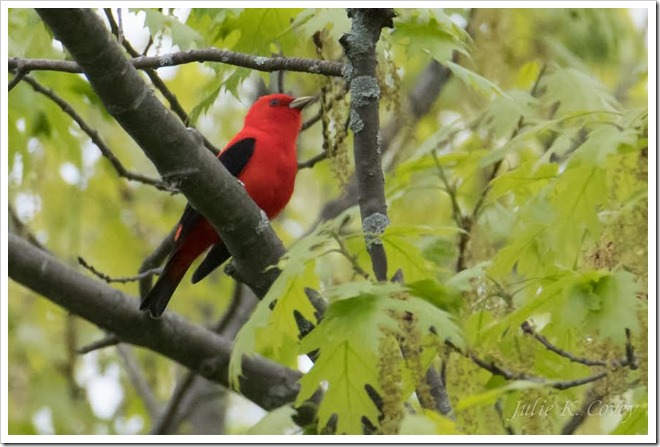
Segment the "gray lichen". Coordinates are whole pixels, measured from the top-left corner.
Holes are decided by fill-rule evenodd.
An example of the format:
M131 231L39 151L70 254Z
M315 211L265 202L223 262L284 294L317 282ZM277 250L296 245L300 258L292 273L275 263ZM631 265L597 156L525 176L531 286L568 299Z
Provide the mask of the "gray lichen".
M268 58L262 56L258 56L254 58L254 61L257 66L261 66L265 64L268 60Z
M260 235L261 234L268 228L269 224L269 220L267 216L263 210L260 210L260 219L256 229L256 233Z
M390 223L389 218L384 214L377 212L365 217L362 223L365 236L366 245L368 250L374 245L382 245L382 242L379 236L383 233L385 229Z
M376 141L376 152L380 155L382 152L382 136L380 130L379 130L377 134Z
M346 82L350 82L350 80L352 76L353 71L353 67L350 62L348 62L343 66L342 71L342 76Z
M349 126L353 132L354 133L358 133L364 128L364 124L359 115L354 109L351 109L350 112Z
M355 106L358 107L364 106L368 104L373 100L377 100L380 96L380 91L376 77L368 76L358 76L351 81L350 90L351 97Z
M171 55L163 55L165 56L161 56L158 61L160 67L161 66L169 66L173 64L173 59Z

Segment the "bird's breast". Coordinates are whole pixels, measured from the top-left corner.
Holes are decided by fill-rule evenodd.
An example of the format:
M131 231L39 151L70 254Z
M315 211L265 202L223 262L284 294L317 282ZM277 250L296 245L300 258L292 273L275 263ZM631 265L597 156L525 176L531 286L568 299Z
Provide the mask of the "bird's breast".
M295 141L291 144L281 144L276 147L271 146L267 147L257 145L250 161L239 177L245 186L246 190L258 206L265 212L269 219L276 217L288 203L293 193L297 169Z

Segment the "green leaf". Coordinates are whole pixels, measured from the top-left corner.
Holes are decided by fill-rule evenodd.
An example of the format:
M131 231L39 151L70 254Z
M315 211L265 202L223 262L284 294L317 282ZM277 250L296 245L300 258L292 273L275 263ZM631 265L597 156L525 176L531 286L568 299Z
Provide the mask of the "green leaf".
M254 425L245 431L245 435L282 435L289 434L296 429L296 425L291 418L297 413L291 406L285 405L270 412Z
M648 423L649 419L648 408L648 402L644 402L640 404L635 404L631 406L629 411L623 414L622 420L610 434L615 435L643 435L648 434Z
M443 63L452 71L452 73L460 80L469 87L482 94L487 97L496 96L503 96L511 100L505 92L501 90L498 86L486 78L471 70L465 68L449 60Z
M559 102L559 108L557 112L560 116L567 113L591 110L618 111L619 105L612 95L608 91L596 78L574 68L562 68L544 77L542 83L547 90L545 95L541 98L549 104Z
M551 221L549 238L555 251L562 256L558 260L568 267L574 263L582 247L582 242L586 232L591 239L597 239L601 229L598 213L602 204L607 200L608 192L606 185L606 174L601 167L593 165L585 165L567 170L556 179L550 200L556 210L555 219Z
M329 30L329 37L336 41L338 41L342 34L350 30L351 22L346 13L346 9L334 8L328 9L307 9L300 13L295 19L291 25L291 30L300 35L313 36L317 31L325 30Z
M465 303L459 291L431 279L424 279L407 284L412 294L425 300L436 307L456 316Z
M196 123L200 115L206 113L213 105L220 94L223 90L227 91L238 99L238 88L244 80L249 77L251 70L246 68L240 67L228 71L221 69L217 64L213 66L217 71L217 75L212 79L204 89L205 95L201 101L193 107L190 114L191 122Z
M182 50L187 50L197 46L203 40L200 34L181 22L176 18L162 13L153 9L142 9L145 14L145 25L149 30L152 37L155 37L159 32L168 29L172 39L172 43L177 46Z
M321 323L301 341L299 353L306 353L319 349L319 356L310 372L300 379L301 388L296 405L301 404L315 392L321 382L327 382L328 386L324 398L319 407L319 427L324 427L333 413L338 413L337 433L361 434L362 430L361 418L365 416L376 425L378 418L378 411L364 388L368 384L380 393L378 370L380 340L387 332L396 333L400 331L400 323L394 312L411 312L415 317L415 322L423 337L434 336L433 330L441 340L448 338L458 344L462 344L462 336L450 315L421 299L412 296L402 299L390 297L394 293L402 294L403 286L389 283L378 284L362 281L337 287L326 292L336 299L331 302ZM340 300L338 294L347 294Z
M446 235L455 233L460 230L455 227L436 227L401 225L389 225L381 237L387 255L388 261L388 268L393 272L398 269L402 270L406 282L411 282L434 276L437 267L424 256L421 248L417 245L421 237L431 235Z
M450 18L442 13L430 14L423 18L415 14L411 15L407 20L398 20L392 36L398 43L407 47L407 53L411 55L421 52L428 54L437 61L445 63L451 58L454 50L467 55L467 45L470 39L463 29L452 22Z
M229 372L230 383L236 388L241 371L243 355L254 355L258 351L277 361L286 363L294 358L298 343L298 330L293 313L295 309L310 321L315 321L313 308L304 291L305 287L317 288L318 278L314 271L315 260L330 239L324 230L337 223L330 221L293 245L279 265L282 271L266 295L259 303L250 318L237 334L230 359Z
M230 30L239 34L238 38L230 48L236 51L257 55L270 56L269 46L274 43L280 47L285 55L293 56L290 52L300 40L300 36L293 32L291 24L303 9L285 8L246 8L236 15L228 15L222 25L224 30Z
M591 271L576 275L566 288L563 309L558 317L563 325L598 331L602 337L611 339L617 343L621 344L625 343L625 329L627 328L636 333L639 329L637 315L640 305L636 295L640 288L635 282L634 277L630 272L620 271L615 273Z
M527 299L523 302L513 311L509 313L504 317L496 320L492 319L491 314L477 315L473 318L478 324L477 334L473 338L481 343L496 343L500 339L502 335L513 328L518 328L524 321L537 314L550 310L561 308L561 297L567 278L571 278L569 274L565 273L543 279L532 281L529 285L529 291ZM482 325L482 320L487 320L485 321ZM540 290L541 294L536 292Z
M531 389L543 388L547 384L536 382L518 380L507 383L507 385L492 389L481 393L468 396L459 399L458 403L456 404L455 409L458 412L465 410L472 407L491 407L499 397L510 392Z
M408 412L403 416L398 435L458 435L463 434L459 429L456 422L431 410L424 409L421 414L412 414Z
M366 415L374 424L378 419L378 410L366 392L365 385L369 384L378 391L378 341L381 335L376 327L377 322L385 320L385 316L378 314L374 295L365 299L361 297L336 301L329 306L320 325L304 338L300 347L300 353L306 353L320 348L320 354L312 369L300 379L301 389L295 404L300 405L314 393L322 381L327 381L328 388L318 410L318 427L324 427L333 413L338 414L337 433L362 434L361 418Z
M259 303L250 318L237 334L230 359L229 376L231 385L236 387L241 372L242 364L241 360L244 355L253 355L259 352L276 361L287 363L294 359L298 345L298 337L299 331L293 313L295 309L310 321L316 321L313 308L304 291L307 286L318 290L318 276L314 270L316 259L326 253L329 245L333 244L334 240L329 234L337 232L345 218L347 211L317 227L315 231L295 243L280 262L278 266L282 271L265 296ZM357 294L364 285L349 282L337 288L335 292L330 289L324 293L330 299L337 293L346 295L353 293ZM402 287L395 285L398 291Z
M518 128L520 119L523 119L526 124L536 121L536 116L535 107L537 100L526 91L514 90L496 96L487 106L485 112L484 121L485 127L492 130L496 138L510 138Z
M547 229L547 225L542 223L533 223L518 229L511 241L495 255L488 270L490 275L494 277L501 277L511 272L514 267L518 262L523 269L534 266L541 266L545 264L544 255L547 249L542 245L540 237Z
M511 193L518 199L516 202L522 204L533 197L551 181L557 177L559 165L552 163L527 162L514 169L504 173L491 181L488 196L489 200L495 200L506 194Z
M570 166L576 166L582 164L588 164L600 166L605 162L606 157L617 153L620 148L625 145L634 146L637 139L637 132L632 128L621 128L612 124L600 124L593 129L588 135L586 140L575 152L570 159Z
M292 310L297 310L310 321L314 321L314 310L304 292L305 287L315 288L318 280L313 273L313 264L283 270L266 295L259 303L248 321L237 334L231 354L229 368L229 377L231 386L238 391L238 380L242 370L242 356L252 356L259 352L272 359L285 364L289 363L295 358L298 341L298 330Z

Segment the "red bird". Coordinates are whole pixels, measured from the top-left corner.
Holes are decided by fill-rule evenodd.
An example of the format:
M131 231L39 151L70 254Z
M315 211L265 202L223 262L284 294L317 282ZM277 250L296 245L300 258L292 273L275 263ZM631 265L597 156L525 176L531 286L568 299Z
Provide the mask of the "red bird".
M229 172L240 180L255 203L272 219L280 213L292 196L297 170L296 143L301 127L301 110L315 98L311 97L294 98L284 94L274 94L260 97L250 109L245 117L244 126L218 155L219 160ZM230 254L211 224L188 203L178 223L174 238L174 247L158 280L141 302L140 310L148 311L152 317L157 318L162 314L178 285L194 260L211 247L209 252L192 276L192 283L197 283L229 258Z

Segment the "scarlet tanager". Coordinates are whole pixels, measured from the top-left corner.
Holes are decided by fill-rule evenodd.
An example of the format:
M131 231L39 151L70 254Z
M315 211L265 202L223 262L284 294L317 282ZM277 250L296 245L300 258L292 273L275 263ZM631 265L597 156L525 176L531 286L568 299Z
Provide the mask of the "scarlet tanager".
M311 97L294 98L284 94L274 94L260 97L250 109L245 117L244 126L218 155L220 161L229 172L240 180L255 203L265 212L269 219L276 217L286 205L292 196L297 169L296 143L301 127L301 110L315 98ZM174 246L159 279L141 302L140 309L148 311L155 319L162 314L180 282L194 260L210 248L209 252L192 276L192 283L197 283L229 258L230 254L215 230L203 215L187 204L178 224L174 238Z

